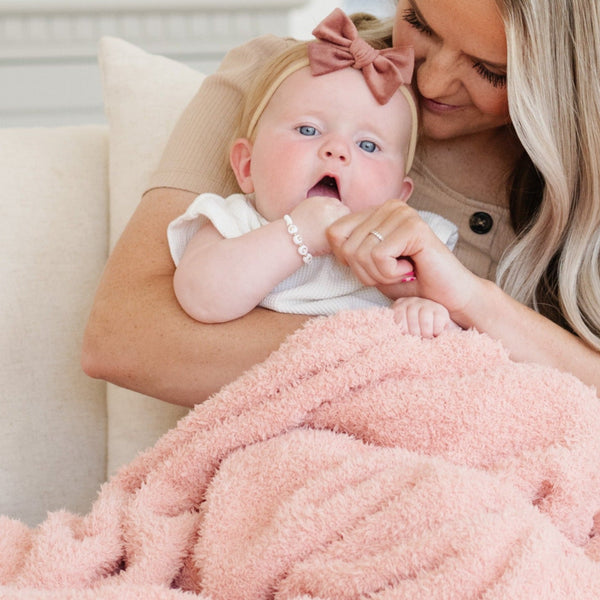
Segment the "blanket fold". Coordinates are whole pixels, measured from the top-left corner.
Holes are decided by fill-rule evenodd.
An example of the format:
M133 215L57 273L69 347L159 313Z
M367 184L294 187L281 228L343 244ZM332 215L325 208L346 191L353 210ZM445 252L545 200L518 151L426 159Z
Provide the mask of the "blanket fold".
M537 365L513 363L499 343L473 331L449 333L429 341L401 334L388 309L373 309L314 319L293 335L265 361L197 407L175 427L103 486L89 514L53 513L35 530L7 518L0 518L0 599L109 598L301 599L390 598L600 598L600 547L595 525L600 522L600 406L594 390L569 375Z

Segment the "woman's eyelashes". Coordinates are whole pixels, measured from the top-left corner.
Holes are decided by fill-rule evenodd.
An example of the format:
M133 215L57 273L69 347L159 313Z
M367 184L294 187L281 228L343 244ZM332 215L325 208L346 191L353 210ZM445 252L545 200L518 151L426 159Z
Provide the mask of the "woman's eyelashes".
M484 66L484 64L478 61L474 61L473 67L481 77L494 87L504 87L506 84L506 75L495 73ZM403 19L410 25L418 31L428 36L433 35L433 31L422 21L413 8L408 8L403 11Z
M501 74L495 73L486 68L481 62L475 62L472 67L487 81L494 87L505 87L507 78L505 74Z
M424 23L421 20L413 8L408 8L403 11L403 19L410 25L419 31L427 35L432 35L432 30Z

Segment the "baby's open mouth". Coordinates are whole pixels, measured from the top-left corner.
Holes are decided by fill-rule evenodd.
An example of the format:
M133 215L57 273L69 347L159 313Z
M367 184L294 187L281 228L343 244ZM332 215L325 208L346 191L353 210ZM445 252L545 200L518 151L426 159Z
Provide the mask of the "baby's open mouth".
M325 176L315 184L307 193L307 198L314 196L332 197L341 200L337 182L335 178L330 176Z

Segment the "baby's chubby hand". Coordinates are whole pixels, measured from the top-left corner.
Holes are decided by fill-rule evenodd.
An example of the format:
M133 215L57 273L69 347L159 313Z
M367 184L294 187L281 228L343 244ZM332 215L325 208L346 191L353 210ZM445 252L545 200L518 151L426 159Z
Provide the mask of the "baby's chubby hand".
M329 226L340 218L349 214L349 209L336 198L317 196L313 196L302 201L289 213L311 254L315 256L332 253L326 233Z
M431 338L436 337L444 331L461 329L451 318L448 311L443 305L425 298L413 297L398 298L392 305L395 322L399 324L403 332L416 336L427 338Z

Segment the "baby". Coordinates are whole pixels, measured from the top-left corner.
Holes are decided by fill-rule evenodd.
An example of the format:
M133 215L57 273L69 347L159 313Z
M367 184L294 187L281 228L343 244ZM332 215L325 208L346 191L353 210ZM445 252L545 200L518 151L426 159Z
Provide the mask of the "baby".
M444 307L425 299L390 299L374 287L364 286L347 266L341 265L331 254L325 230L336 220L351 212L371 209L392 198L407 201L414 186L408 174L414 155L417 135L417 110L410 86L414 59L411 47L377 50L360 38L352 21L338 8L313 31L317 41L298 43L271 62L249 93L241 125L242 136L233 142L229 159L242 193L223 198L214 194L201 194L181 217L171 223L168 230L169 247L177 268L174 279L174 291L184 311L201 322L221 322L238 318L259 305L280 312L318 315L373 306L392 306L399 320L407 320L409 309L432 335L436 335L452 324ZM420 213L441 239L453 249L457 239L457 227L436 214ZM373 244L381 242L378 232L372 231ZM437 326L432 330L429 326L433 318Z

